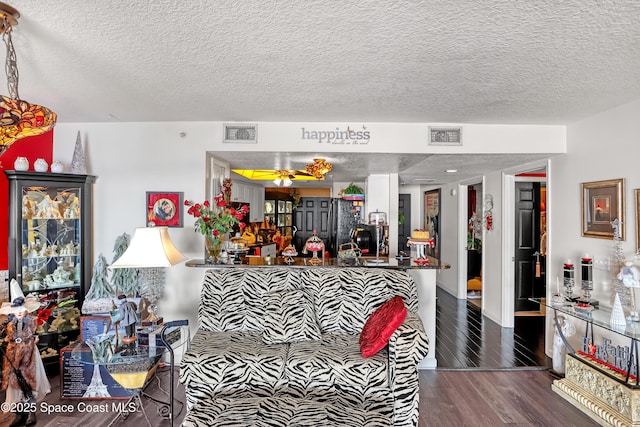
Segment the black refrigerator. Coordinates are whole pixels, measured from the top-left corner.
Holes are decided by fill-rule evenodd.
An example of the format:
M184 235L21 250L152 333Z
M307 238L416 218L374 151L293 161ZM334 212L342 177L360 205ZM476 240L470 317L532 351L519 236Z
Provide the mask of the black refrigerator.
M352 201L334 197L331 201L331 208L329 212L329 241L328 243L331 256L335 257L341 244L347 243L352 240L354 231L361 221L360 213Z

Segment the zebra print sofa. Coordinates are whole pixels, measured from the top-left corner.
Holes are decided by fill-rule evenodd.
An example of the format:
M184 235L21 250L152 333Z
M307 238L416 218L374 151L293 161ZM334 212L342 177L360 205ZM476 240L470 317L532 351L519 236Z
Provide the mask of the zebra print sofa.
M322 413L330 421L330 415L352 413L339 423L346 426L418 426L418 363L428 353L428 340L417 312L418 304L416 284L407 272L390 269L361 267L339 268L315 267L304 268L255 266L211 269L206 272L199 307L199 328L181 362L180 380L185 386L188 410L184 425L226 425L220 416L230 414L229 408L234 407L244 414L235 419L246 421L228 425L263 425L255 421L256 416L273 417L274 411L259 412L260 408L288 406ZM387 347L369 359L360 355L359 335L369 315L395 294L402 297L409 312L404 322L392 336ZM295 422L269 419L268 426L301 425ZM336 425L326 420L315 425Z

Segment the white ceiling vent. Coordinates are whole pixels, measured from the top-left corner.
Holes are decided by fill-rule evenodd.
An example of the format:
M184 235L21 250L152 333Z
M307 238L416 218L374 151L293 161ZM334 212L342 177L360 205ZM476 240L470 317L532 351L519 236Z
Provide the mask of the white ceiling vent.
M223 124L224 129L223 142L226 143L257 143L257 124Z
M429 127L429 145L457 146L462 146L462 127Z

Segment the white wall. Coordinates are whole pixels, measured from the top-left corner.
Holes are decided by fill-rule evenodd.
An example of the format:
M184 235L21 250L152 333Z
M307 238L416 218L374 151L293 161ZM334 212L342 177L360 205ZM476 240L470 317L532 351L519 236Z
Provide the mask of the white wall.
M135 228L145 226L146 210L145 196L147 191L183 191L186 199L201 201L205 198L205 152L211 145L212 135L218 135L222 132L219 124L191 122L187 123L174 123L60 124L55 127L54 159L60 160L67 165L71 163L77 132L81 131L89 173L98 176L94 188L94 260L101 252L111 264L113 257L113 245L117 236L125 232L132 235ZM188 318L195 325L200 289L204 270L186 267L182 264L167 270L167 286L164 298L159 308L165 319ZM193 217L184 216L184 228L170 228L169 233L176 246L189 258L203 258L203 237L193 230Z
M145 195L146 191L183 191L186 199L200 201L205 198L205 152L245 151L246 150L271 152L284 151L403 153L520 153L527 152L550 153L564 153L566 148L563 126L463 125L465 145L458 147L429 146L426 142L429 124L383 123L366 124L371 133L371 140L365 145L351 145L301 140L301 128L322 129L346 128L348 124L322 123L259 123L259 144L222 144L222 122L131 123L58 123L54 134L54 159L70 165L77 134L79 130L84 144L89 173L98 176L94 189L94 258L102 252L111 262L114 239L123 233L133 234L135 227L144 226L146 216ZM168 270L165 297L160 304L160 311L167 319L186 318L195 326L200 288L204 271L179 265ZM189 258L203 258L203 237L193 231L193 218L184 216L184 228L171 228L170 233L177 247ZM412 201L412 228L423 227L423 189L410 191L417 196ZM438 281L455 290L455 275L453 270L441 272ZM443 261L451 264L456 269L457 259L449 250L454 245L443 244ZM449 212L455 212L447 197L449 186L443 190L443 207ZM449 221L443 221L444 232L449 233ZM453 231L453 243L458 239L458 231ZM443 233L443 243L448 237ZM392 196L397 199L397 190Z
M613 249L613 240L581 237L581 194L580 183L621 178L625 178L625 232L626 238L622 245L625 257L631 258L636 251L637 222L634 189L640 188L640 146L637 139L640 134L640 99L628 104L606 111L570 125L567 129L568 150L566 155L557 156L551 159L548 204L548 215L551 220L549 231L549 245L551 257L547 259L547 268L549 279L555 284L555 277L562 277L562 264L568 258L572 258L576 263L585 252L593 256L595 260L612 257ZM594 297L608 306L611 296L609 286L611 277L618 272L594 269ZM551 352L552 330L547 328L547 355ZM555 285L548 287L550 294L555 289ZM579 281L579 270L576 274Z
M451 266L449 269L439 270L437 276L437 282L439 286L456 297L460 298L458 278L460 268L466 269L466 264L462 267L458 259L459 248L461 243L458 228L459 221L458 196L458 183L445 185L440 187L441 191L440 195L441 199L440 212L440 239L441 261ZM456 190L454 195L450 194L452 189Z

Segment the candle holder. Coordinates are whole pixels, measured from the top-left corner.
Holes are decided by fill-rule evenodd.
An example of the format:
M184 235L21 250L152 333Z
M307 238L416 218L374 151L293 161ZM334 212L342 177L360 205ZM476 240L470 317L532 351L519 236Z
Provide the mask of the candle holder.
M593 259L589 257L585 257L581 259L581 286L583 293L583 297L579 301L579 302L591 305L596 309L599 305L599 301L591 299L591 292L593 289Z
M568 301L574 302L578 299L573 296L573 289L575 285L575 271L574 266L571 260L567 260L563 267L563 282L564 286L565 298Z

